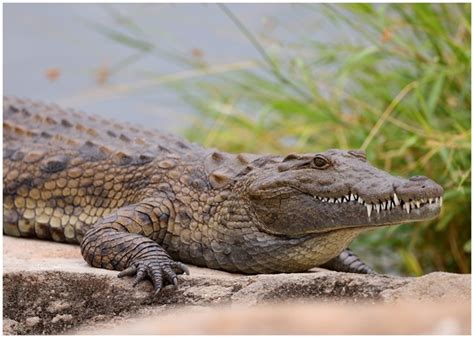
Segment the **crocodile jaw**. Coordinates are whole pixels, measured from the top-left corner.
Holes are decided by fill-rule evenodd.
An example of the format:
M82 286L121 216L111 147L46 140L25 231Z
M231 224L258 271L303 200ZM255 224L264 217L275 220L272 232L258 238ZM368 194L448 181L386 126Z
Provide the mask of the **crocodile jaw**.
M291 237L296 237L311 234L322 233L345 229L363 228L365 229L425 220L437 217L441 209L442 197L427 198L425 202L405 200L398 196L397 205L388 200L375 204L352 198L349 194L349 201L346 197L334 198L325 198L303 193L283 195L266 200L261 200L253 206L255 214L260 222L262 231L276 235L283 235ZM267 210L279 208L286 212L269 213Z
M353 213L360 213L360 209L365 209L367 214L366 218L366 222L368 226L388 225L408 222L425 220L433 218L439 215L443 202L443 196L434 196L422 198L414 200L408 198L404 199L400 197L395 193L389 198L385 200L373 203L365 201L361 196L352 193L338 198L328 198L317 196L312 196L317 204L316 207L321 208L328 204L334 204L334 208L343 208L348 212L347 208L354 209Z

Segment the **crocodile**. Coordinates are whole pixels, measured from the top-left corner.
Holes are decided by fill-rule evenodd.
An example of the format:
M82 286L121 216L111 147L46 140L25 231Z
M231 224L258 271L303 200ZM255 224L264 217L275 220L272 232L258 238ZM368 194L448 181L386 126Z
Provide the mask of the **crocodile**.
M82 256L91 266L120 271L119 277L134 276L133 286L146 279L151 279L155 296L165 284L178 284L178 275L190 272L184 263L245 274L303 272L318 266L344 272L369 273L374 271L347 248L358 234L368 229L435 218L441 211L443 188L423 175L407 179L391 175L371 165L362 150L328 150L324 152L280 155L234 154L205 148L173 135L142 127L125 125L93 115L32 100L4 97L3 148L3 231L6 235L28 237L80 244Z

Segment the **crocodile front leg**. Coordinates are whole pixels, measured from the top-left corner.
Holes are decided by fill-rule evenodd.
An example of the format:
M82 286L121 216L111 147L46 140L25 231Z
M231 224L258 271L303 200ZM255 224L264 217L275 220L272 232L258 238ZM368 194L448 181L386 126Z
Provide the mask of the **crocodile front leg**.
M165 230L159 223L169 215L162 209L149 200L141 203L127 206L119 209L115 212L103 218L88 231L87 231L81 244L81 252L85 260L92 266L114 270L123 271L117 276L136 275L133 287L148 276L152 280L155 295L159 293L164 281L177 285L177 274L189 273L188 269L184 264L174 261L168 254L155 240L163 236Z
M344 272L367 274L375 273L376 272L372 269L356 256L350 249L345 249L347 250L342 251L339 255L327 262L320 266L335 271Z

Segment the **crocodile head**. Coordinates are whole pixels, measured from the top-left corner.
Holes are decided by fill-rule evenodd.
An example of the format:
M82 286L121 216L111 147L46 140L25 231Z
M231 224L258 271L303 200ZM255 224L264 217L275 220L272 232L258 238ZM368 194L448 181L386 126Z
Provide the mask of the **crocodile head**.
M292 155L258 168L248 177L246 193L252 212L257 219L260 229L268 234L291 236L330 232L335 230L355 228L369 228L424 220L436 217L441 211L443 188L425 176L417 176L406 179L394 176L372 166L367 160L364 151L354 151L330 150L323 153Z

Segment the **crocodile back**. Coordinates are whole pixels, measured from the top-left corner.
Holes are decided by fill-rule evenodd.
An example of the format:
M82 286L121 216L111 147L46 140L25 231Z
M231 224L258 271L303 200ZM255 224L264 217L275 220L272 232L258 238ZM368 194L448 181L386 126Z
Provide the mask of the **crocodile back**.
M4 101L3 142L3 161L4 233L15 236L48 238L58 241L79 242L84 232L101 217L121 207L135 202L151 191L158 182L151 182L156 169L167 170L177 161L184 163L200 161L204 148L173 135L158 132L154 130L121 124L96 116L40 102L6 97Z
M155 157L171 153L181 155L188 153L195 153L202 149L199 145L187 141L174 135L160 132L152 129L115 122L95 115L89 115L73 109L65 109L53 104L48 104L37 101L8 97L4 97L4 119L3 123L4 131L4 155L11 155L13 151L21 149L22 152L36 150L46 151L51 150L76 151L82 156L99 159L107 156L112 157L116 156L119 161L140 162L140 157Z

